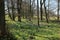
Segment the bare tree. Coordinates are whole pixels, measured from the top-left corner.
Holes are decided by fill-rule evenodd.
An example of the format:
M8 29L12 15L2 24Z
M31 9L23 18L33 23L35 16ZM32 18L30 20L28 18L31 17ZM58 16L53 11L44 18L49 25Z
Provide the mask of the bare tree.
M30 5L29 9L30 7L29 12L30 12L29 17L29 21L31 21L31 0L30 0L30 4L29 7Z
M17 4L18 16L18 21L22 22L21 21L21 14L22 6L21 8L22 0L17 0Z
M48 0L48 20L49 18L49 5L50 7L49 3L50 5L50 0Z
M15 20L15 14L14 9L15 11L14 7L14 4L13 0L11 0L12 10L12 19Z
M42 7L43 5L42 0L40 0L40 12L41 20L43 20L43 14Z
M9 16L12 20L12 17L10 11L9 0L5 0L7 1L7 7Z
M38 27L39 25L39 1L37 0L37 13L38 23Z
M58 4L57 15L57 19L59 22L59 0L58 0Z
M46 9L46 5L45 7L46 3L45 5L46 0L43 0L44 6L46 16L46 20L48 24L48 15Z

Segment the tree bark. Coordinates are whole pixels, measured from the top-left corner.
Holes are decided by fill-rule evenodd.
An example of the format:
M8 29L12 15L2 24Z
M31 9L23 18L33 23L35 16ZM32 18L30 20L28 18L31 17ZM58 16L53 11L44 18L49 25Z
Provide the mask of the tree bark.
M39 25L39 1L37 0L37 13L38 23L38 27Z
M41 21L43 20L43 15L42 4L43 6L42 0L40 0L40 7L41 5L40 9Z
M31 21L31 12L32 14L31 9L31 0L30 1L30 5L29 9L30 7L29 11L30 9L29 13L30 11L29 17L29 21Z
M43 3L44 3L44 7L46 16L46 20L48 24L48 15L46 10L45 1L47 0L44 0Z
M17 4L18 16L18 21L21 22L21 12L22 6L21 8L22 0L17 0Z
M4 0L0 0L0 35L1 33L0 37L2 35L3 36L7 34L6 30L5 21L5 16L4 5Z
M13 0L11 0L12 10L12 20L16 21L15 20L15 17L14 6Z
M58 6L57 15L57 19L59 22L59 0L58 1Z

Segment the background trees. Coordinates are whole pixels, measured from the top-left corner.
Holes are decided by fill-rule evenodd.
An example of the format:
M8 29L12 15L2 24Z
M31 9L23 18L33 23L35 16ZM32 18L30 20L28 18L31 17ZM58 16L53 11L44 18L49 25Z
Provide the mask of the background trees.
M48 23L49 19L52 16L52 14L54 15L56 15L54 12L54 10L56 10L56 8L53 8L49 6L52 6L52 4L50 3L50 1L53 2L50 0L47 1L47 0L39 0L39 3L37 3L37 0L28 0L28 1L27 0L21 0L20 2L19 0L16 0L16 2L14 0L11 1L11 0L10 0L10 3L9 4L11 4L11 6L9 6L11 10L9 10L9 8L8 9L9 14L12 14L10 16L13 19L14 18L15 19L18 16L18 21L20 21L21 22L22 20L21 19L22 19L22 17L28 19L30 21L32 20L32 16L34 18L34 16L37 16L37 14L38 12L37 11L39 10L39 19L38 20L43 20L43 19L46 19L46 21ZM59 19L59 12L58 12L58 14L57 14L57 19ZM53 13L51 13L53 9ZM58 1L55 1L59 3ZM15 13L15 10L17 13ZM38 7L40 8L38 9ZM57 7L59 9L59 7ZM58 9L57 11L59 11ZM46 18L44 18L45 16ZM8 7L8 5L7 6ZM37 6L37 5L39 5ZM11 11L11 10L13 10ZM12 13L12 12L14 12ZM47 2L47 3L46 3ZM59 5L58 5L59 6ZM16 7L16 8L15 8ZM10 11L10 12L9 11ZM10 12L11 12L11 13ZM38 17L37 18L38 18Z

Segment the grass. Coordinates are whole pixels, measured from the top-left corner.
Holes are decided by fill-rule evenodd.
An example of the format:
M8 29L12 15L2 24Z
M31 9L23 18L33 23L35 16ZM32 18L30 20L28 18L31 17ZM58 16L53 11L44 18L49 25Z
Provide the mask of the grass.
M59 24L50 22L48 25L50 26L48 27L47 25L43 25L43 23L46 24L46 22L41 22L41 23L40 27L31 23L32 22L28 22L24 19L22 19L22 22L14 21L11 20L7 17L5 18L10 20L8 21L6 21L6 25L7 23L6 27L7 26L10 33L13 34L14 37L18 40L60 40L60 25ZM35 23L35 20L34 21Z

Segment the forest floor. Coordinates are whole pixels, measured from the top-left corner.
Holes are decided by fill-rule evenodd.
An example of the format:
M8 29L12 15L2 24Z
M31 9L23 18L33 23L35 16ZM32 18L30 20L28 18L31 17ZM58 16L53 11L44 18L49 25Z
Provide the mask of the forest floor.
M7 25L5 26L7 26L10 33L13 34L14 37L18 40L60 40L60 24L58 23L50 22L49 25L45 25L48 23L44 22L40 22L40 26L35 25L35 23L28 22L24 19L22 19L22 22L14 21L10 20L7 16L7 18L5 18L9 20L7 21L6 22ZM37 21L32 20L35 22Z

